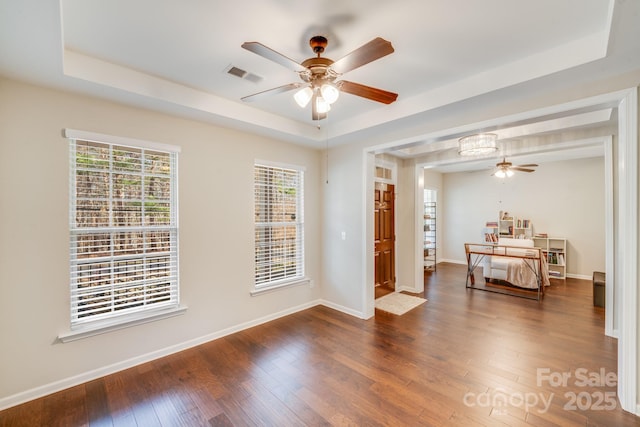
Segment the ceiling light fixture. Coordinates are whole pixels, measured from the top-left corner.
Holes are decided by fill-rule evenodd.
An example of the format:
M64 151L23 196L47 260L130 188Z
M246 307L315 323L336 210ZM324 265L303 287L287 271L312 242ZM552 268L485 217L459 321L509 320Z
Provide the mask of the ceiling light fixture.
M501 178L510 177L514 175L514 172L511 170L507 168L501 168L494 173L494 174L496 177Z
M492 133L481 133L461 137L458 142L459 144L458 154L465 156L481 155L491 153L497 150L497 135Z
M313 81L311 86L307 86L298 91L294 95L294 99L301 108L305 108L312 99L315 98L314 102L316 103L317 112L323 114L330 110L330 105L337 101L340 93L338 88L333 83L325 83L318 87Z

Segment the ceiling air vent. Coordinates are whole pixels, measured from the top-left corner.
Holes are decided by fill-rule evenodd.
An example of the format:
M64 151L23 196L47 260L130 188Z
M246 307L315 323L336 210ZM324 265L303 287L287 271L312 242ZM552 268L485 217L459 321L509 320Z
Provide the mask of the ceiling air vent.
M236 67L230 64L225 70L227 73L236 77L250 81L254 83L258 83L262 81L263 77L246 71L240 68Z

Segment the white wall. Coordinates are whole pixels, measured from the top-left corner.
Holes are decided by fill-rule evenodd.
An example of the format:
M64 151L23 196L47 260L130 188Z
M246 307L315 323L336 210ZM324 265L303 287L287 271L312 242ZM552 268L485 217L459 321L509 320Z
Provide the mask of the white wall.
M7 80L0 79L0 405L37 391L45 392L125 365L211 337L244 324L259 321L315 303L321 298L320 152L314 150L209 125ZM64 127L179 145L183 148L179 158L180 276L181 302L188 307L187 314L64 344L56 343L56 335L69 329L68 142L60 136ZM256 158L306 166L305 203L307 274L318 286L299 286L251 297L253 266L253 163Z
M364 223L363 207L365 180L363 176L365 168L362 148L355 144L341 146L331 150L328 159L328 182L321 185L324 203L323 208L324 227L323 254L323 297L337 308L347 311L358 317L366 317L366 302L362 292L364 283L361 267L364 260L361 254L364 246L364 230L368 225ZM368 290L373 297L373 281ZM372 155L370 159L372 168L375 160ZM371 204L371 219L373 216L373 204ZM371 173L371 183L373 180L373 168ZM341 240L343 231L346 239ZM371 241L371 251L373 251L373 241ZM369 309L373 310L372 303Z
M416 208L415 183L414 172L412 168L407 166L405 161L398 159L399 166L398 173L398 183L396 191L396 204L395 208L396 228L396 290L406 290L412 292L419 292L423 289L416 289L414 281L413 268L415 261L413 246L415 227L414 219L415 217L414 212Z
M500 211L506 211L515 217L532 220L534 232L546 233L551 237L563 237L567 239L567 274L589 279L594 271L605 271L605 222L604 157L541 164L534 173L516 173L512 178L502 179L491 176L489 171L444 174L443 206L447 213L443 231L443 259L464 262L464 242L481 242L483 229L487 221L497 221Z

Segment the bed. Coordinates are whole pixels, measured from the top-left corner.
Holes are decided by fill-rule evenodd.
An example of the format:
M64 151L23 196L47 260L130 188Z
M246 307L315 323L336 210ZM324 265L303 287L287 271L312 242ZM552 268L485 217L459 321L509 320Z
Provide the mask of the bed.
M549 279L547 261L542 250L534 247L533 239L515 239L501 238L497 244L477 244L465 243L465 251L468 265L466 287L502 293L507 293L504 288L482 287L475 287L474 271L478 267L482 266L483 276L488 284L493 282L504 283L519 290L535 291L535 295L519 292L514 295L539 300L544 293L544 287L549 285Z

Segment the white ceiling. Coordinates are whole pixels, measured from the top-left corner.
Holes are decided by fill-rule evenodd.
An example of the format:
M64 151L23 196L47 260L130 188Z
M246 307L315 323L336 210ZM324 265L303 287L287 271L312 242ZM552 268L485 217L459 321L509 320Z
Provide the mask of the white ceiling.
M476 96L491 93L554 74L569 79L604 78L640 68L640 0L538 0L534 1L492 0L331 0L308 2L296 0L242 0L231 2L212 0L72 0L3 0L0 4L0 74L34 83L88 94L322 148L329 131L333 144L347 143L364 138L374 129L378 140L390 140L400 127L412 127L427 113ZM300 109L292 99L293 91L248 103L241 102L241 97L300 80L296 73L240 47L244 41L258 41L298 62L312 56L307 39L318 34L327 36L330 41L324 56L336 60L378 36L391 41L396 52L344 75L348 80L398 93L398 100L389 106L343 93L319 131L308 108ZM565 117L536 135L598 125L611 126L612 111L608 118ZM393 151L403 157L425 157L420 138ZM233 65L262 78L257 84L225 73ZM525 138L530 131L514 125L501 129L520 128L518 138ZM450 151L456 141L436 141Z

